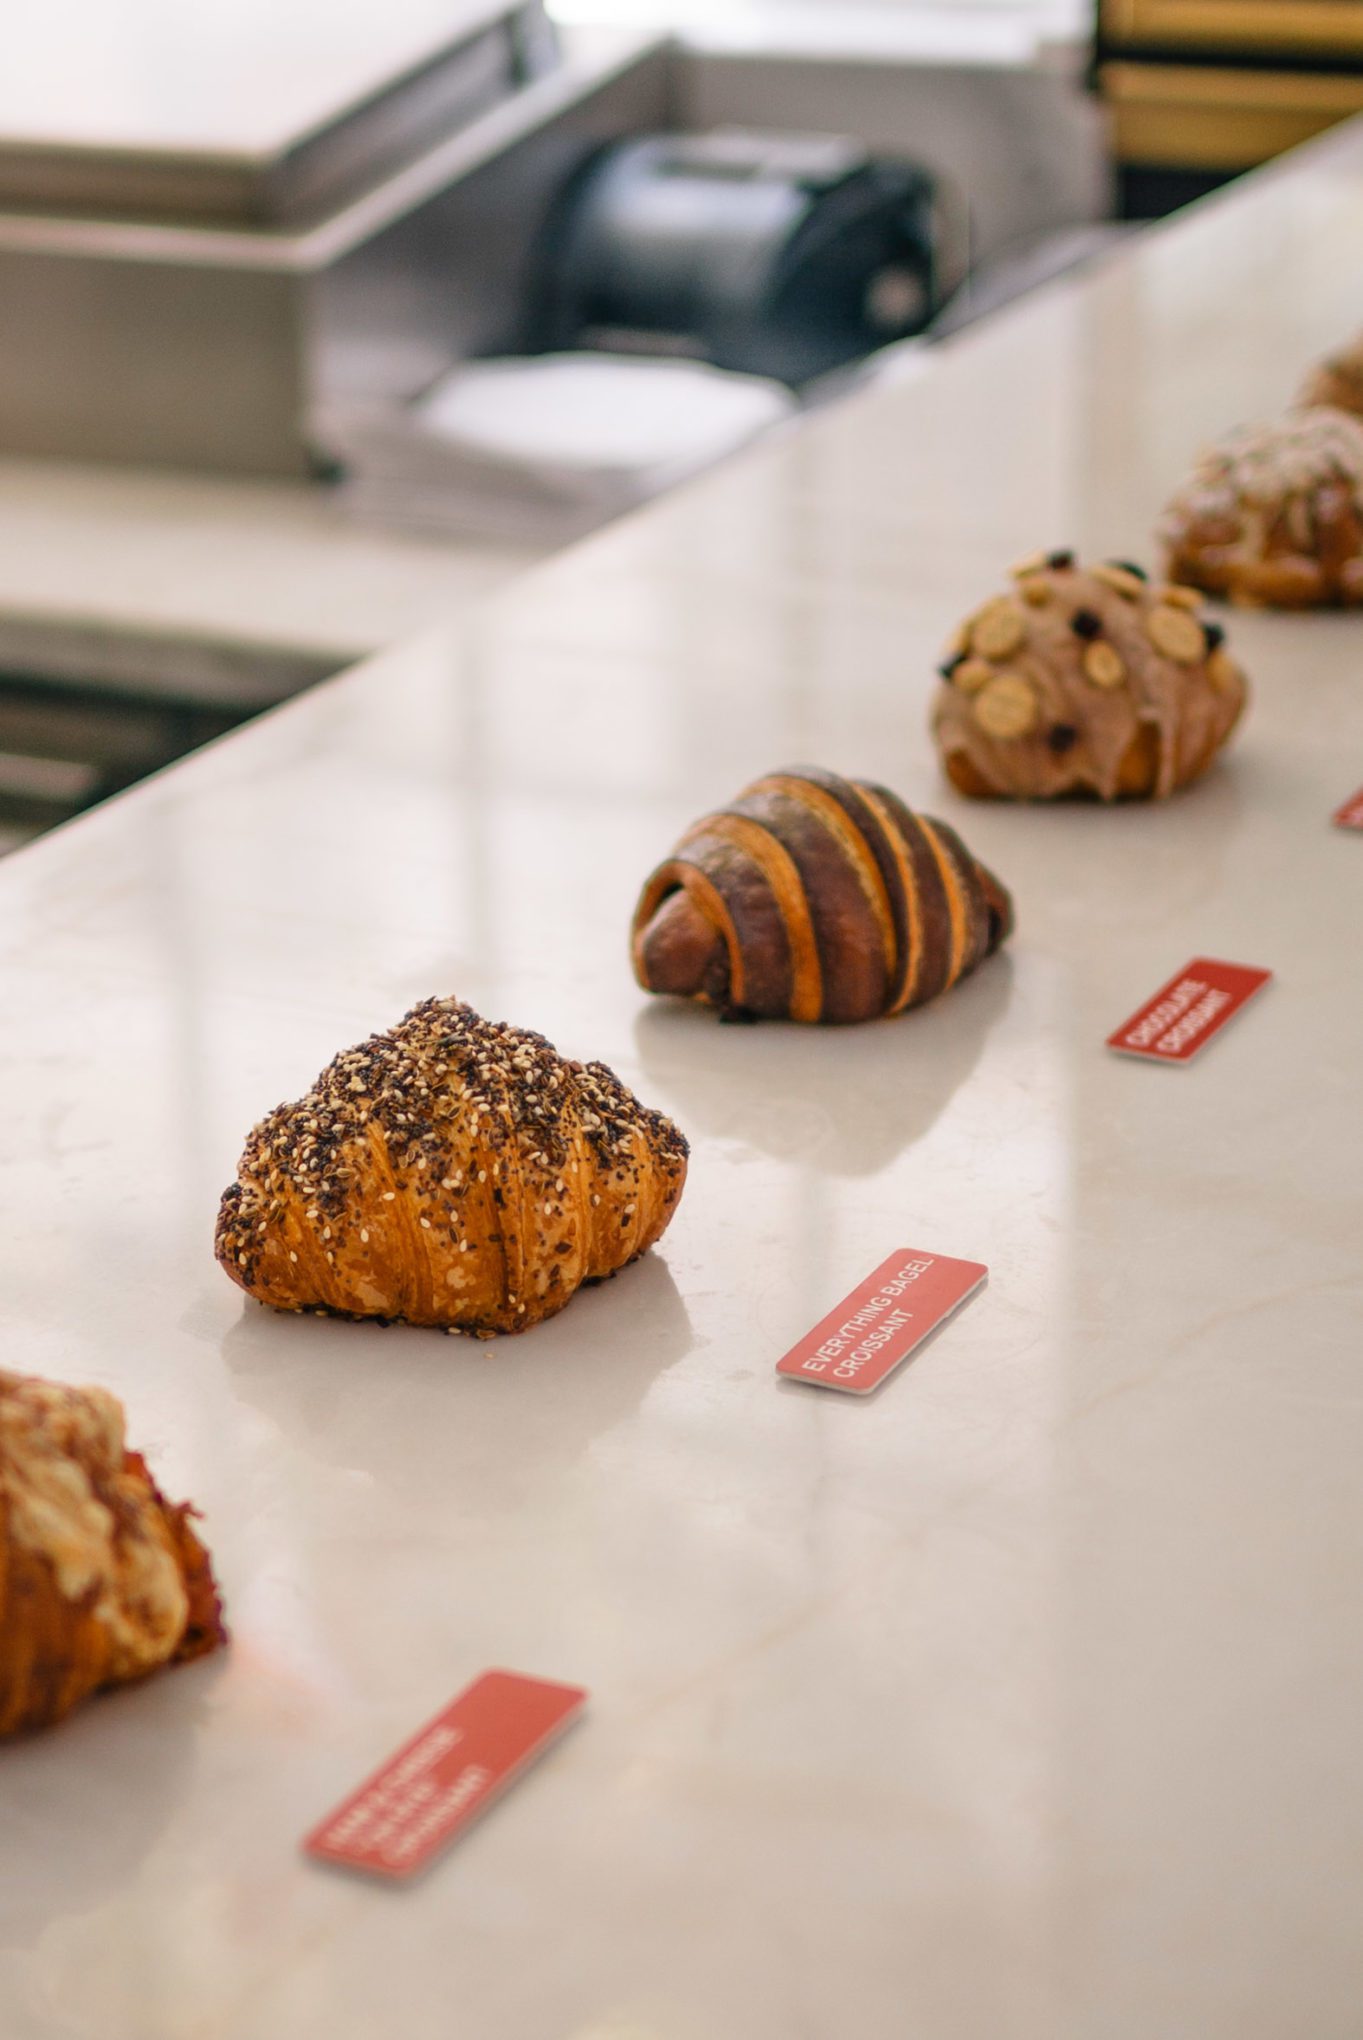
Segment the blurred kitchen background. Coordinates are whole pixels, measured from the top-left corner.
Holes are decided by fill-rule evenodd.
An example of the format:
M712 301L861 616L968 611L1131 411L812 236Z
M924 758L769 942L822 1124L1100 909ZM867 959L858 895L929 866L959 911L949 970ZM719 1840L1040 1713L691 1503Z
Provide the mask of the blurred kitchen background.
M934 346L1157 218L1363 107L1363 7L1348 0L1100 0L1099 15L1073 0L390 0L47 0L10 15L0 79L0 850L11 849L383 642L434 622L725 455L876 379L925 373Z

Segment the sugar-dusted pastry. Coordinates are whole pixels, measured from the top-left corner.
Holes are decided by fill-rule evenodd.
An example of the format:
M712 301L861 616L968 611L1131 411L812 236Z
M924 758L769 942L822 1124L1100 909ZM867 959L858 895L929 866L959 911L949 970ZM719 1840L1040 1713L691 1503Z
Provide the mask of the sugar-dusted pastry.
M1337 409L1313 408L1287 413L1279 420L1238 430L1204 453L1163 514L1158 533L1171 577L1247 605L1296 608L1363 603L1363 422Z
M610 1276L653 1246L671 1218L685 1182L688 1145L669 1119L641 1105L604 1064L568 1061L537 1034L484 1020L456 999L427 999L396 1026L337 1056L302 1100L276 1108L250 1134L236 1181L222 1197L215 1248L223 1268L252 1296L278 1309L389 1319L481 1334L523 1331L564 1306L582 1283Z
M191 1526L192 1508L165 1500L140 1456L125 1448L123 1409L111 1393L0 1371L0 1735L51 1725L95 1692L210 1652L226 1640L209 1558Z
M731 1017L846 1023L904 1011L948 989L996 948L1013 928L1011 897L944 823L916 815L885 787L795 767L757 780L726 808L695 823L647 881L634 914L632 952L636 978L646 990L698 999Z
M1119 561L1080 567L1071 551L1029 557L1015 569L1013 590L988 602L957 632L942 671L931 720L945 770L957 789L970 796L1037 800L1077 795L1109 799L1166 796L1204 772L1229 735L1246 701L1245 679L1225 648L1222 627L1202 616L1200 594L1184 586L1151 583L1140 568Z
M1333 408L1363 419L1363 333L1359 333L1348 342L1320 361L1309 374L1298 395L1297 404L1308 408Z

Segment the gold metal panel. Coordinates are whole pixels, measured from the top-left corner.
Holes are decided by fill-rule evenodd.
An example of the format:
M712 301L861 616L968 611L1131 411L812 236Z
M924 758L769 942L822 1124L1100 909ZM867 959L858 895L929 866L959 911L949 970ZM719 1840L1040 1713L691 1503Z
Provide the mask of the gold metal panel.
M1100 87L1112 113L1114 152L1121 163L1165 167L1239 170L1261 162L1307 139L1363 107L1363 77L1185 67L1119 61L1101 66Z
M1333 53L1343 56L1363 52L1363 5L1356 0L1102 0L1101 11L1104 30L1110 42L1274 50Z

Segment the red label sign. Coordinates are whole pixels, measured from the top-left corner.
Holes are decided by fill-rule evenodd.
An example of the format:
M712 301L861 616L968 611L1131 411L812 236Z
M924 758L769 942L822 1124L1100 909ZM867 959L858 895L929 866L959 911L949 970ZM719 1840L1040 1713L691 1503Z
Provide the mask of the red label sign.
M1336 811L1332 818L1335 825L1341 828L1355 830L1363 830L1363 787L1357 792Z
M778 1363L778 1375L856 1395L868 1395L984 1284L988 1270L980 1264L905 1248L892 1254Z
M1108 1038L1106 1046L1119 1052L1165 1062L1184 1063L1192 1059L1273 976L1269 971L1206 958L1195 958L1119 1029Z
M312 1857L398 1880L414 1875L463 1830L561 1734L581 1710L588 1695L582 1690L496 1669L477 1679L332 1813L305 1839L304 1850Z

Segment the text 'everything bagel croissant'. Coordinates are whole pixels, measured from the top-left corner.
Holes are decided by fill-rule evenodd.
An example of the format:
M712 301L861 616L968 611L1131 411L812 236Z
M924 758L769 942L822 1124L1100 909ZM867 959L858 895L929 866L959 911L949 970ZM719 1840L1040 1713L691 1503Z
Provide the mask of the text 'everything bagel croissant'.
M730 806L697 822L647 881L634 915L632 951L636 979L648 991L698 998L731 1017L785 1018L805 1022L848 1023L903 1012L950 988L1005 940L1014 925L1010 896L945 823L914 814L887 788L795 767L754 781Z
M523 1331L564 1306L582 1283L610 1276L653 1246L672 1216L686 1178L688 1144L669 1119L642 1106L604 1064L569 1062L538 1034L486 1021L457 999L430 999L413 1008L399 1025L339 1055L304 1099L278 1107L254 1130L219 1213L215 1251L226 1271L251 1295L277 1309L390 1319L482 1334Z
M93 1693L210 1652L227 1640L208 1555L191 1527L192 1509L165 1500L141 1457L125 1448L123 1408L111 1393L0 1371L0 1735L54 1724Z

